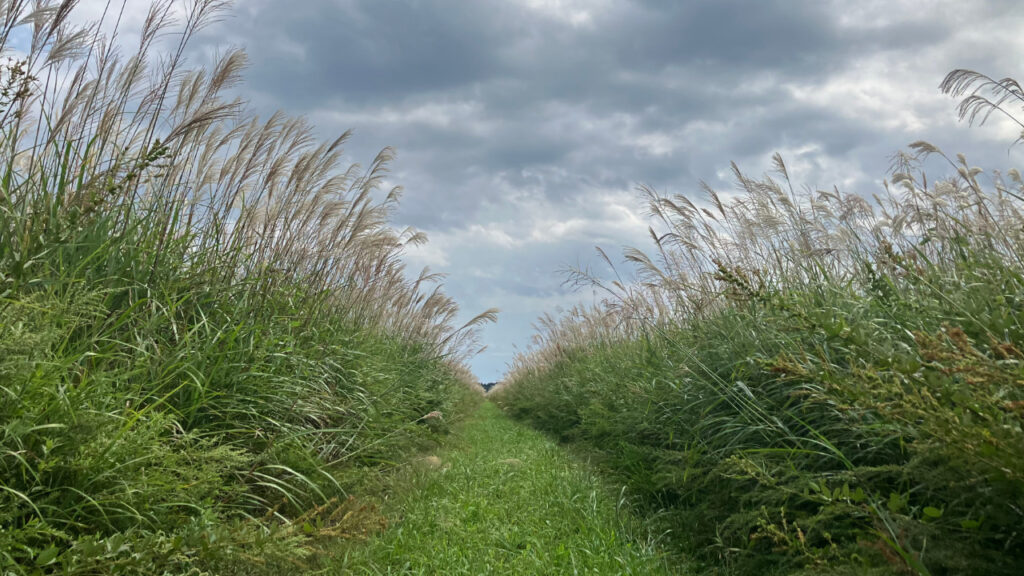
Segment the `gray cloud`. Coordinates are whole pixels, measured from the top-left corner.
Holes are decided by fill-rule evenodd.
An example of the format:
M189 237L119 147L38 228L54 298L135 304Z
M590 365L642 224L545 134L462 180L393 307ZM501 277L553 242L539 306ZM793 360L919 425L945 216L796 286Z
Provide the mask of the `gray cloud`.
M408 254L409 263L449 271L448 291L459 299L468 315L494 305L506 310L500 323L485 332L492 349L474 363L482 379L496 379L513 348L528 344L531 323L539 314L592 296L574 294L560 284L559 267L594 264L593 246L647 245L645 219L632 189L641 182L674 192L696 192L698 179L728 190L730 160L755 174L767 169L772 152L783 152L799 185L846 188L870 194L881 186L890 153L922 137L992 168L1008 167L1007 147L1016 134L999 124L974 131L956 123L952 102L939 94L935 86L951 68L966 66L1001 75L1019 75L1024 9L1014 0L729 1L583 0L245 0L230 18L206 32L204 43L244 45L253 60L244 92L256 107L306 114L327 137L350 127L357 132L350 148L352 159L367 161L385 144L399 149L391 180L408 188L398 218L429 233L433 243Z

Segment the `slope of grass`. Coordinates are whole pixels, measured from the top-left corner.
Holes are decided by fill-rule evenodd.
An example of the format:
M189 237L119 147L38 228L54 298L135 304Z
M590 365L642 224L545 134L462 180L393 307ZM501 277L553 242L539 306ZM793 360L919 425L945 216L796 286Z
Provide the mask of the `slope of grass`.
M519 575L542 574L669 574L664 562L657 557L647 538L637 538L645 533L626 508L587 471L547 438L506 418L489 402L459 432L462 443L442 452L437 459L425 459L411 476L410 483L386 509L393 517L393 526L364 544L339 550L326 573L337 574L498 574Z
M961 156L954 161L924 142L898 157L893 186L870 198L833 191L800 191L790 184L786 166L776 157L777 175L754 180L736 170L738 190L730 199L706 188L700 196L665 196L646 190L650 211L658 217L653 256L631 249L625 257L637 266L639 281L610 287L578 274L611 293L602 305L543 320L538 346L518 359L503 388L491 393L512 417L599 453L605 468L629 484L670 532L677 547L700 561L708 574L790 574L794 573L1012 575L1024 564L1024 219L1024 181L1016 170L984 177ZM996 101L1024 102L1018 85L956 70L942 86L951 93L968 96L965 114ZM918 158L937 155L957 171L952 177L931 183L916 171Z
M873 328L871 339L852 345L847 336L830 338L777 310L736 311L684 331L654 335L645 340L587 347L533 375L522 375L497 398L513 417L597 453L600 465L630 487L656 516L657 529L669 530L678 549L704 561L704 571L715 574L828 573L843 568L851 573L1014 574L1020 563L1019 531L1022 499L1020 433L1020 364L953 329L920 330L920 344L902 342L900 329L880 330L881 318L854 318L839 310L866 305L850 297L839 299L830 302L852 330ZM884 352L904 345L909 361ZM921 363L908 375L904 361Z
M222 93L238 81L245 54L231 50L208 69L188 69L183 57L188 40L227 5L215 0L153 3L134 53L126 55L96 29L74 25L75 2L13 0L0 7L0 75L0 574L276 574L298 572L325 539L344 536L354 491L407 455L435 443L445 431L424 418L435 411L454 417L475 402L461 362L472 346L474 323L453 327L457 306L433 285L429 272L410 282L401 260L403 246L424 240L413 231L394 230L388 222L400 191L378 191L391 156L386 149L365 169L342 164L342 138L318 145L305 122L279 114L263 121ZM32 38L26 55L7 44L24 31ZM157 47L172 41L180 44L167 55Z

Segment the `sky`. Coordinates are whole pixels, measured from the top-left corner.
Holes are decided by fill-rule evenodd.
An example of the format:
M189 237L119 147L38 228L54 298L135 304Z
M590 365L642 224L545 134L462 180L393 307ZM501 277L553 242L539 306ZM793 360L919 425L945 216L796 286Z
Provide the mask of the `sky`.
M481 341L489 348L470 362L481 381L498 381L515 353L528 345L537 316L595 300L595 294L564 285L566 267L597 267L596 246L618 255L625 246L649 247L648 222L636 186L698 197L700 180L724 192L734 189L729 162L756 176L769 169L773 152L781 153L797 186L870 194L880 190L893 153L918 140L927 140L950 153L964 152L974 165L997 170L1020 166L1021 147L1009 147L1019 134L1007 121L971 128L956 119L955 102L936 88L946 72L966 67L997 77L1024 77L1024 4L1018 0L677 0L239 0L220 22L204 31L195 45L197 59L229 47L244 47L251 59L241 94L263 115L279 109L311 119L323 139L354 129L347 151L351 160L367 164L384 145L398 150L388 183L407 190L395 224L424 230L431 242L405 255L413 276L424 266L447 273L446 291L460 303L465 320L490 307L501 308L500 321L484 330ZM127 0L126 26L139 25L148 1ZM97 15L105 0L81 0L84 16Z

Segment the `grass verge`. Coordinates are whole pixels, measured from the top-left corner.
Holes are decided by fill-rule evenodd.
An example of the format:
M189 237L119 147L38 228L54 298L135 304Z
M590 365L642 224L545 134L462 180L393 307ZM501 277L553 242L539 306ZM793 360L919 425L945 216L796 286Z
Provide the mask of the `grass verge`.
M735 169L738 191L727 197L705 186L699 197L644 192L656 223L652 256L631 248L624 256L637 267L638 280L606 285L580 272L576 279L607 289L608 299L594 307L542 320L536 348L518 358L504 388L491 394L511 415L559 438L600 452L604 466L628 484L671 531L676 546L701 562L707 574L835 574L1012 575L1024 564L1024 253L1024 180L1016 169L988 174L921 141L895 158L892 185L872 196L796 188L779 156L774 174L756 180ZM1018 83L960 70L951 73L941 87L954 96L965 96L960 112L969 118L998 102L1024 102ZM956 172L944 180L925 179L921 162L926 157L942 160Z
M450 575L505 574L669 574L664 561L658 557L646 534L627 509L589 471L548 438L507 418L489 402L458 432L463 441L433 458L422 459L410 473L409 483L385 509L394 517L394 526L363 545L346 545L339 549L326 574L446 574Z
M226 92L240 81L245 53L232 49L206 68L188 68L185 48L197 32L224 14L225 1L152 2L134 50L126 55L110 26L77 24L76 1L15 0L0 3L0 215L0 574L277 574L299 572L323 541L348 535L354 494L370 478L435 441L440 431L427 416L438 411L450 417L474 402L462 361L473 347L475 323L493 317L490 312L456 329L457 307L428 271L410 280L401 259L405 246L425 241L415 230L397 231L389 223L400 190L379 191L392 154L384 149L366 169L342 162L346 136L319 144L303 120L280 114L262 120ZM113 8L103 17L119 20Z

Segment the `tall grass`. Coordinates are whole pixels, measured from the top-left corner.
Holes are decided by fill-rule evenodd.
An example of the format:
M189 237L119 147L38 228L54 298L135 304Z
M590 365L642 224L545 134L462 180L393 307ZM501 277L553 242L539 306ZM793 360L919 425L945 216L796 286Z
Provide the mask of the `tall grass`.
M683 550L705 561L709 573L834 573L1015 574L1024 560L1024 384L1024 261L1024 182L1017 171L987 173L922 141L896 156L891 181L871 198L834 190L815 191L793 187L784 161L776 155L774 174L752 179L734 166L738 192L726 196L704 185L702 197L666 196L646 187L642 192L658 227L652 228L653 255L629 249L624 256L636 266L639 282L604 284L579 272L574 280L600 284L609 296L603 304L542 321L535 346L515 362L496 398L514 415L567 440L590 446L649 504ZM1019 85L957 70L942 85L943 91L965 98L960 114L973 121L1022 101ZM928 155L947 162L952 176L929 184L919 166Z
M491 310L462 326L454 325L457 309L428 270L410 282L400 259L404 246L424 241L421 234L388 225L401 190L380 191L393 152L384 149L366 168L343 163L346 135L324 144L315 140L306 121L281 114L259 119L231 94L245 64L244 52L228 50L209 68L189 68L184 54L196 33L224 14L226 1L152 2L135 51L123 53L117 27L125 3L108 2L104 25L75 26L75 0L4 0L0 8L0 165L0 567L6 573L151 573L294 571L312 551L320 534L355 533L350 493L366 475L391 464L436 433L432 411L455 417L471 396L462 362L476 347L475 325L494 319ZM28 35L30 46L15 45L14 38Z

